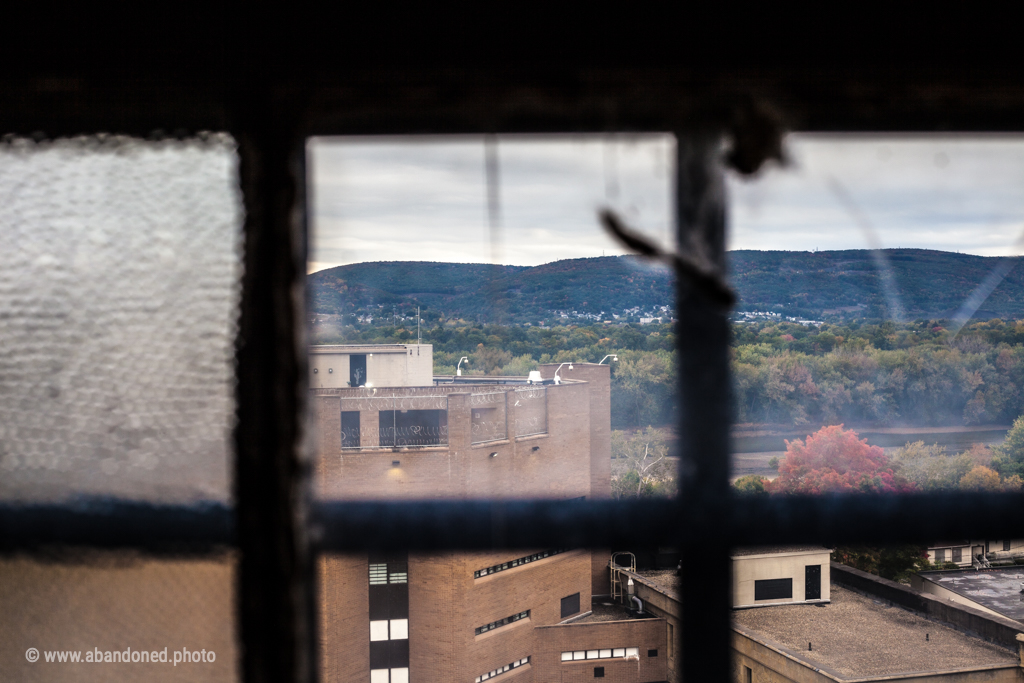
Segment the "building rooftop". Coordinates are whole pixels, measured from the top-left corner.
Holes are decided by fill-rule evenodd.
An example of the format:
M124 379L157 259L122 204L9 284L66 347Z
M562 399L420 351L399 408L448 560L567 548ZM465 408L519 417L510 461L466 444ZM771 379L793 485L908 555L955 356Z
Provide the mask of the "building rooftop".
M734 548L731 553L731 557L740 557L745 556L790 553L818 551L819 552L830 552L830 550L820 545L796 545L794 546L753 546L738 548Z
M880 600L870 598L833 584L831 588L831 603L819 605L779 605L734 611L734 627L741 632L840 679L942 671L970 668L1017 666L1017 653L955 630ZM809 641L814 649L808 651Z
M657 569L653 570L639 570L635 573L642 578L653 587L667 595L674 598L679 599L680 594L679 587L679 577L676 569Z
M1011 619L1024 622L1024 565L1002 568L922 572L918 575L923 579L932 582Z
M598 622L621 621L633 619L654 618L653 614L646 614L638 616L631 612L631 610L625 606L606 598L593 600L591 608L591 613L586 616L573 621L572 623L589 623Z

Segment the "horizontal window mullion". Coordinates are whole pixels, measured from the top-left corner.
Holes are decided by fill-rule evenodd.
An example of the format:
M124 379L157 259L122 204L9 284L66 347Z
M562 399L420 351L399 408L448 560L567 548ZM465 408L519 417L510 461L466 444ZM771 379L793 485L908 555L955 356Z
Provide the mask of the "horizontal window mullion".
M91 500L87 499L65 504L36 504L28 505L0 504L0 552L41 549L57 546L77 546L101 549L116 549L129 548L157 554L208 554L222 551L237 544L235 532L235 514L233 508L223 503L205 503L190 505L155 505L141 502L104 499Z
M881 496L869 495L731 497L713 510L662 500L618 501L578 501L317 503L312 508L315 548L319 552L371 549L442 550L486 550L498 548L659 546L671 538L688 538L697 543L709 536L733 546L798 543L909 542L954 536L1002 538L1013 536L1024 522L1024 493L952 493ZM225 504L157 505L107 499L62 505L0 505L0 553L65 545L108 549L131 548L154 553L213 553L235 544L233 510Z

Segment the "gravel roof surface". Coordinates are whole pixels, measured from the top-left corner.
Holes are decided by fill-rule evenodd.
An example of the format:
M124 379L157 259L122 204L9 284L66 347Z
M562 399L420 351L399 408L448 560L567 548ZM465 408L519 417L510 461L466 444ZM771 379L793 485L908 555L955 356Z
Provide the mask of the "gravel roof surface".
M921 574L922 578L933 582L937 585L954 592L1012 619L1024 622L1024 567L1015 566L1006 568L993 569L931 572Z
M635 572L660 589L665 591L674 596L678 595L679 578L675 569L665 569L661 570L643 570Z
M1017 665L1017 654L903 610L833 585L831 589L831 603L820 607L807 605L772 606L734 611L734 624L785 648L791 654L816 666L830 670L841 677L860 677L950 670L991 665ZM808 642L812 643L813 651L807 651ZM931 641L925 642L926 632Z
M622 606L615 603L607 604L604 601L600 602L594 601L592 605L592 614L573 622L574 623L587 623L609 621L620 621L633 618L629 610Z

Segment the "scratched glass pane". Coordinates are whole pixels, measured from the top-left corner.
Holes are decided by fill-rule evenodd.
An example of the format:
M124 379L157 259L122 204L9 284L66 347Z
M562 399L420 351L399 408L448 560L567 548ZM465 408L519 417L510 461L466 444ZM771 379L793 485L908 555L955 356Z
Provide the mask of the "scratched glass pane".
M989 491L1019 490L1024 482L1024 403L1024 271L1019 267L1024 225L1024 136L849 136L791 135L787 143L788 165L770 168L754 180L729 179L732 196L731 278L741 300L734 316L733 352L738 416L734 434L734 479L743 491L771 493ZM984 563L997 558L997 551L971 552L991 542L966 542L958 564Z
M675 489L674 432L674 290L672 273L658 261L640 261L601 225L602 208L663 252L674 250L672 203L674 140L665 134L600 136L405 138L322 138L308 144L311 200L310 302L310 380L317 441L317 491L330 498L628 498L672 495Z
M18 139L0 145L0 336L0 499L27 501L56 500L77 496L112 496L168 502L227 500L229 488L229 440L233 411L233 351L239 290L240 206L234 145L225 135L184 142L149 142L108 136L37 143Z

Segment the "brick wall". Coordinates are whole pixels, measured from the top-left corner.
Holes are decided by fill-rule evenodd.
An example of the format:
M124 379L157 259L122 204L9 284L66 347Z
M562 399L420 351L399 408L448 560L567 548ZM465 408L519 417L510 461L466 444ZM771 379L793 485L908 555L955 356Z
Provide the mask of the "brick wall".
M368 499L549 498L562 499L593 495L592 410L587 383L548 387L548 434L473 444L471 433L471 411L466 393L448 392L448 446L377 450L341 450L340 443L342 389L335 395L323 390L310 395L316 426L316 489L319 496L342 499ZM369 447L377 432L377 413L366 409L360 416L362 444ZM515 408L512 404L509 419L513 424Z
M533 665L536 681L594 681L594 667L604 667L606 683L647 683L667 680L667 668L665 622L661 619L636 619L627 621L593 622L541 627L537 629L537 652ZM588 650L620 647L639 647L639 660L607 659L561 662L561 653L567 651ZM657 657L648 656L649 650L657 650Z
M366 683L369 679L369 634L368 563L365 555L346 555L321 556L318 563L320 602L322 681L334 683Z

